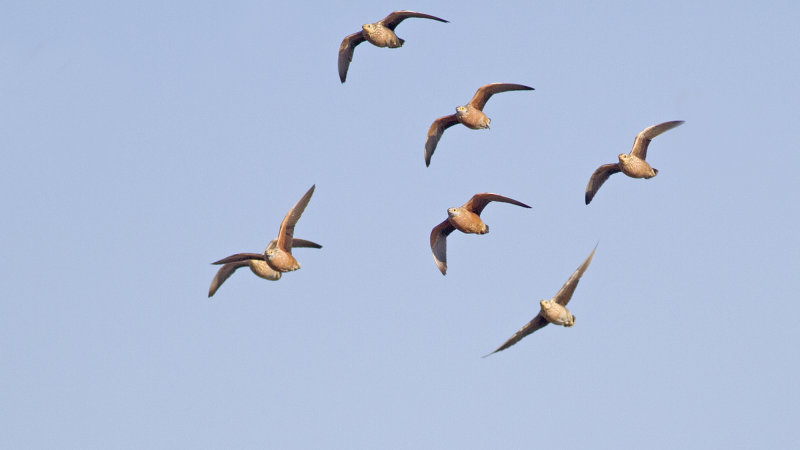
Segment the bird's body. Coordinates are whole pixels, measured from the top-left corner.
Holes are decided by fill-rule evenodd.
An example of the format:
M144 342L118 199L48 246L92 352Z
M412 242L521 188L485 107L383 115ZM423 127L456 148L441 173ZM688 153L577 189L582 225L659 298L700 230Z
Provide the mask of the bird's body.
M266 262L263 258L261 259L250 259L246 261L247 264L252 272L259 277L265 279L273 281L278 281L281 277L281 273L271 268Z
M618 156L619 162L619 168L621 172L630 177L635 178L641 178L648 179L656 176L658 171L651 166L648 162L643 159L633 155L623 153Z
M430 127L427 136L425 147L425 158L426 166L429 166L433 154L445 130L454 125L460 123L471 129L486 129L490 128L491 119L482 111L486 103L491 96L498 93L517 90L533 90L533 88L521 84L503 83L492 83L480 87L467 105L460 106L456 107L456 113L451 115L441 117L435 120Z
M301 268L300 264L290 252L279 248L276 248L266 253L266 262L273 270L280 272L288 272L297 270Z
M462 206L462 207L448 209L448 221L456 229L464 233L471 234L485 234L489 232L489 227L483 221L479 215Z
M658 170L652 167L646 160L647 150L652 139L666 131L681 125L685 121L670 121L648 127L637 135L630 153L622 153L618 155L619 163L604 164L597 168L590 178L585 191L585 203L588 205L596 194L602 184L612 175L619 172L633 178L648 179L654 177L658 174Z
M574 326L575 320L575 316L565 307L552 300L542 300L540 303L540 315L546 319L549 323L566 327Z
M456 108L456 117L459 122L471 129L486 129L490 128L491 119L481 110L470 104Z
M376 23L366 24L362 26L362 35L365 40L378 47L398 48L402 46L405 41L397 36L393 30L378 22Z

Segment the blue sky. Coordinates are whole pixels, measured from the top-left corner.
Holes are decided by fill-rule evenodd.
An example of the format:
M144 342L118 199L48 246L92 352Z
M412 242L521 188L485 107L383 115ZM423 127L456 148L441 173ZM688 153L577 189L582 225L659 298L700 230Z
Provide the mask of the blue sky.
M797 131L800 9L795 2L502 2L331 2L313 7L296 2L8 2L0 6L0 121L3 285L0 318L0 448L522 448L792 448L798 445L798 280ZM313 183L318 187L294 234L325 246L294 252L303 267L273 283L239 270L208 300L207 290L216 268L208 263L234 253L262 251L291 207ZM477 192L495 192L533 205L531 210L491 203L482 215L492 232L484 236L450 235L447 277L437 271L427 242L431 228ZM493 96L484 110L493 120L491 130L448 129L427 169L422 155L430 122L468 101L479 86L492 82L522 83L537 90ZM687 123L654 139L647 156L660 175L645 181L614 175L586 207L583 188L598 165L615 161L643 128L670 119ZM337 79L337 49L343 37L399 8L442 16L450 24L411 18L397 27L402 49L358 46L345 85ZM597 254L570 302L575 328L547 326L504 352L482 359L538 313L539 300L552 297L598 242Z

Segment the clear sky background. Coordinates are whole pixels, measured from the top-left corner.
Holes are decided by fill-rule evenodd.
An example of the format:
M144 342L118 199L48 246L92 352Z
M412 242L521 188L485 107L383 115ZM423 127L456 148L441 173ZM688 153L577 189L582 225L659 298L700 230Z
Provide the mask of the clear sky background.
M691 2L667 2L323 2L313 7L302 2L231 1L214 4L183 1L0 2L0 261L3 284L0 318L0 447L7 448L652 448L796 448L800 442L798 319L798 222L800 7L797 2ZM325 246L294 252L303 267L273 283L240 269L209 300L206 293L217 268L208 263L237 252L263 252L287 211L313 183L318 187L294 234ZM491 203L482 214L492 231L484 237L454 233L448 240L449 274L438 273L427 241L432 227L477 192L498 192L534 206L530 209ZM427 169L422 155L430 122L468 102L478 87L491 82L523 83L537 90L494 95L484 110L493 120L491 130L448 129ZM647 126L670 120L687 122L653 140L647 158L660 173L648 181L613 175L587 207L582 197L592 171L630 149L634 136ZM598 242L597 253L569 305L578 319L574 328L548 326L501 353L482 359L539 312L539 300L552 297ZM344 86L335 66L341 39L397 9L412 9L448 19L451 23L409 18L396 29L406 43L400 50L359 45Z

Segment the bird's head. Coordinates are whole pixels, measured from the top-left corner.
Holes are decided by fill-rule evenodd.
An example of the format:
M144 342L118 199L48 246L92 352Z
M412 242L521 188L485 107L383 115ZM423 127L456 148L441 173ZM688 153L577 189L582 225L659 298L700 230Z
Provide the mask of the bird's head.
M456 115L460 117L464 115L467 111L467 107L465 106L457 106L456 109Z
M629 155L625 153L622 153L618 155L618 157L621 162L626 161L628 160L630 156Z
M362 24L362 29L365 31L369 32L373 30L375 28L374 24L370 23L368 23L363 25Z
M453 207L449 208L448 208L447 212L449 217L454 217L459 215L459 208Z
M547 310L551 308L552 307L551 302L552 301L546 300L541 300L540 303L541 307L543 310Z
M268 248L265 253L265 255L266 259L271 261L277 254L277 249L275 248Z

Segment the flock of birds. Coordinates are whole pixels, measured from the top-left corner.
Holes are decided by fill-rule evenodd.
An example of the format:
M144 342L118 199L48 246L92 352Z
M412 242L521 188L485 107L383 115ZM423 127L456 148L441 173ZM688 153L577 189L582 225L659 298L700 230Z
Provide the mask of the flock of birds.
M213 296L219 288L237 269L247 266L256 276L273 281L280 279L283 273L300 269L300 264L292 254L292 248L322 248L319 244L306 240L293 238L294 229L310 200L316 187L312 186L288 212L280 225L278 237L270 242L263 253L238 253L211 263L221 265L210 286L208 296ZM454 230L469 234L486 234L490 230L479 215L490 202L503 202L526 208L530 206L508 197L492 193L478 193L462 206L449 208L446 219L431 230L430 243L435 263L443 275L447 272L446 239ZM631 152L618 154L618 162L601 165L591 176L585 191L585 204L589 204L603 183L613 174L621 172L630 177L650 179L659 173L646 160L647 149L653 138L680 125L684 121L670 121L648 127L636 136ZM533 90L530 86L510 83L492 83L479 88L468 104L456 107L456 113L436 119L429 129L425 146L425 162L428 167L436 147L446 129L460 123L471 129L488 129L491 121L482 110L492 95L508 91ZM394 33L395 28L406 18L424 18L447 23L448 21L431 15L410 11L395 11L380 21L363 25L362 30L345 37L339 49L338 66L340 80L344 84L356 47L365 40L378 47L399 48L405 42ZM590 265L597 246L552 299L540 301L540 311L536 316L491 354L507 349L528 335L550 323L567 327L574 326L575 317L566 307L572 296L582 275Z

